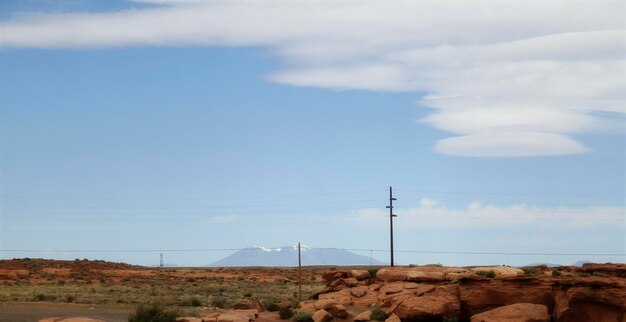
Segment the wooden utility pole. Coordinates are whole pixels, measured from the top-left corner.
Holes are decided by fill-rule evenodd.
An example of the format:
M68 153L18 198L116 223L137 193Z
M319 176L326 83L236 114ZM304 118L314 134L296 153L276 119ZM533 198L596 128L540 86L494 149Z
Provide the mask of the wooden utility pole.
M303 301L302 300L302 273L301 254L301 244L302 243L298 242L298 278L299 292L298 290L299 302Z
M394 268L394 252L393 233L393 217L397 217L393 213L393 201L398 199L392 197L394 196L393 195L392 188L390 185L389 190L389 206L385 207L389 209L390 223L390 266Z

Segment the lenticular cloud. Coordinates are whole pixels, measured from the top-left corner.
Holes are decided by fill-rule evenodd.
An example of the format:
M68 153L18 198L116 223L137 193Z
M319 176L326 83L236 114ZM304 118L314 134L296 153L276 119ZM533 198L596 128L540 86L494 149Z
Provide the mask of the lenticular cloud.
M418 106L431 110L431 115L417 121L452 134L434 145L435 152L458 156L484 157L565 155L583 153L590 149L574 139L575 135L587 133L622 133L626 121L626 62L626 26L622 14L626 9L626 3L619 1L508 1L504 2L439 0L435 1L252 1L140 0L155 4L154 8L101 13L31 14L0 22L0 48L83 48L145 46L256 46L268 50L284 62L284 67L265 77L270 81L295 86L309 86L340 90L365 90L387 92L413 92L423 96Z

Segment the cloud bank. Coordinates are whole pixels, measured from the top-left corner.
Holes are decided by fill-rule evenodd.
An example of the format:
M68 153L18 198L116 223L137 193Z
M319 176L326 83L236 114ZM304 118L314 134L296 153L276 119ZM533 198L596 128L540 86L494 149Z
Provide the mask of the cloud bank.
M514 204L506 206L500 206L478 201L471 202L461 208L450 208L431 198L422 198L419 206L411 208L398 208L393 212L398 215L396 219L398 229L418 229L429 230L445 228L483 228L504 229L517 228L567 231L578 230L587 230L591 228L626 228L626 209L622 206L591 206L576 208L563 206L547 207L542 207L525 204ZM380 225L380 220L388 220L388 211L376 208L354 210L351 217L358 217L363 224Z
M626 121L626 61L626 23L623 18L626 7L624 1L433 1L324 1L263 0L259 1L231 0L137 0L154 4L155 8L102 13L36 14L17 17L0 23L0 48L84 48L146 46L254 46L267 49L284 63L281 69L265 77L270 81L295 86L308 86L339 90L364 90L384 92L415 92L423 96L418 106L430 109L431 114L417 121L454 135L434 143L434 151L450 155L478 157L516 157L578 154L591 150L575 139L578 134L611 132L622 133Z

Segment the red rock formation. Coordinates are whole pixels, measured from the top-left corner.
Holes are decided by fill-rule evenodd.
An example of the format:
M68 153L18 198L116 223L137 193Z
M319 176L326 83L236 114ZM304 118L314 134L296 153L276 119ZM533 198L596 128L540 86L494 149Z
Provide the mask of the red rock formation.
M519 303L511 305L504 306L472 316L471 318L471 322L548 322L549 320L548 310L546 306L537 304L525 303Z
M600 265L596 264L587 264L582 269L569 267L559 268L560 275L554 273L546 266L527 271L526 275L519 275L520 270L507 267L483 267L479 269L499 270L494 278L481 277L470 269L439 267L398 267L381 269L377 274L377 280L357 280L350 271L334 271L332 277L328 275L328 287L319 294L319 300L329 300L340 305L365 307L376 304L389 314L394 314L401 319L418 321L452 315L465 320L478 314L499 308L520 303L543 305L555 321L575 321L626 322L626 280L622 277L625 264ZM311 306L310 302L302 302L301 307Z
M459 283L460 293L460 298L463 316L471 317L476 314L499 307L519 303L532 303L545 305L551 312L554 307L554 301L552 283L537 278L522 276L517 277L511 277L488 279L468 279L464 280Z

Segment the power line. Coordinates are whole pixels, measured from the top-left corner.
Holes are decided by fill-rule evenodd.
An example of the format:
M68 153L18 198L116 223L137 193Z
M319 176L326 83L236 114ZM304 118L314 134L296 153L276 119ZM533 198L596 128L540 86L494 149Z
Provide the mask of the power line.
M455 191L427 190L398 189L395 190L400 191L414 192L425 193L453 194L476 195L488 195L511 196L530 196L553 197L626 197L626 193L622 192L623 193L596 194L566 193L518 193L496 192L489 192Z
M215 217L234 216L238 214L231 214L209 215L197 214L194 216L204 216L204 218L189 219L191 218L179 219L130 219L126 218L122 219L101 217L102 218L80 216L74 217L58 217L54 218L46 217L21 217L1 216L0 219L18 220L51 221L81 221L114 222L205 222L216 218ZM404 218L416 219L425 218L433 218L441 220L473 220L477 219L504 220L567 220L610 221L625 221L626 217L579 217L553 216L549 217L545 216L528 216L524 217L520 216L472 216L474 215L462 216L415 215L406 214ZM327 215L323 216L311 214L295 214L292 216L260 216L240 218L247 221L254 220L317 220L324 219L337 220L352 219L356 218L361 219L379 219L381 218L365 215L344 215L340 216L334 215ZM238 220L238 217L233 218Z
M46 205L22 205L0 204L0 206L7 207L22 207L45 208L76 209L222 209L245 208L271 207L313 205L336 204L347 203L364 202L379 201L376 199L363 199L359 200L348 200L336 201L318 202L298 203L276 204L239 205L237 206L80 206Z
M87 249L83 250L67 249L52 250L50 249L0 249L0 252L30 252L53 253L144 253L189 252L204 252L227 251L256 251L260 248L201 248L199 249L110 249L106 250L100 249ZM405 253L447 254L478 255L499 255L522 256L626 256L626 253L559 253L553 252L549 253L535 252L495 252L473 251L458 251L436 250L394 250L394 252ZM342 248L326 247L308 247L309 249L332 250L368 252L391 252L387 249Z
M92 198L70 197L31 196L17 195L8 195L0 194L0 198L34 199L66 200L84 200L121 201L191 201L214 200L250 199L280 198L299 197L318 196L339 195L381 192L383 190L364 190L360 191L336 192L301 194L275 195L252 196L246 197L225 197L203 198Z

